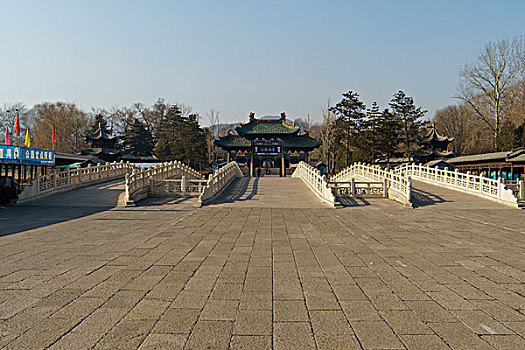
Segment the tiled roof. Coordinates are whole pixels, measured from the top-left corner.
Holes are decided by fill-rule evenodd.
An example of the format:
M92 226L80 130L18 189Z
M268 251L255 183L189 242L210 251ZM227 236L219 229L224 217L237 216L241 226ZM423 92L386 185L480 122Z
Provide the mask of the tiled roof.
M466 162L489 161L505 161L505 160L507 156L508 152L494 152L492 153L478 154L474 155L460 156L449 159L447 162L454 164Z
M99 123L99 128L95 133L86 135L86 138L92 140L97 140L101 139L108 140L113 140L117 137L116 136L110 135L107 134L103 129Z
M323 141L316 140L305 135L293 135L284 139L284 146L287 148L315 148L321 145ZM215 144L220 147L236 148L247 148L251 147L251 142L243 137L236 135L229 135L219 139L215 141Z
M248 147L248 149L251 145L250 141L244 138L244 137L233 135L228 135L224 137L223 137L218 140L215 141L215 144L220 147Z
M322 141L313 139L305 135L300 135L302 136L292 136L288 138L285 139L284 142L285 147L290 148L312 148L319 147L322 143Z
M445 136L441 136L436 130L434 125L433 124L429 132L424 136L418 138L419 141L424 142L432 142L430 141L439 142L450 142L454 141L454 138L450 138Z
M286 122L281 119L269 119L265 120L261 119L255 119L246 124L242 124L238 127L236 129L239 135L271 135L282 134L286 135L295 134L299 132L300 128Z

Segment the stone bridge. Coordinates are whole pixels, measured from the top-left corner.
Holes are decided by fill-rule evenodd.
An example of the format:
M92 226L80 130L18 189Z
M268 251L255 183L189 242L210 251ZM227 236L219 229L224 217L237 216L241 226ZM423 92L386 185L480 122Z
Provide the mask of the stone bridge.
M413 210L405 209L397 202L380 198L351 198L338 210L318 199L300 178L234 178L226 189L206 206L195 208L196 198L148 198L135 207L116 206L125 184L120 180L57 194L17 206L0 208L0 349L157 349L162 348L223 349L525 349L525 212L453 190L412 181Z

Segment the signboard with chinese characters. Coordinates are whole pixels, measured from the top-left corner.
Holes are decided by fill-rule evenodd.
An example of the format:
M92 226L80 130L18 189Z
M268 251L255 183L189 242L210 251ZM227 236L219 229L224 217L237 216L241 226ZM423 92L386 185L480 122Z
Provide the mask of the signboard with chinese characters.
M255 146L278 146L282 145L282 140L280 139L275 139L271 138L273 139L254 139L251 143Z
M255 153L258 155L275 155L280 154L281 148L280 146L259 146L255 147Z
M55 161L55 156L54 151L50 150L43 149L29 148L21 148L21 164L24 165L50 166L53 166Z
M0 145L0 164L20 164L21 147L14 146Z

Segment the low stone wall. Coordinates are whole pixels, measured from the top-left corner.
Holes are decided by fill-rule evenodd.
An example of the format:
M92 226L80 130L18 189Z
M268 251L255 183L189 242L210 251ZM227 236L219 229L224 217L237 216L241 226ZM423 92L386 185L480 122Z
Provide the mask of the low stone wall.
M458 171L451 171L444 169L434 168L413 164L408 164L395 169L395 173L413 177L419 181L446 188L470 194L497 202L511 207L518 208L518 199L511 189L507 189L502 179L495 180L481 176L462 173Z
M54 171L52 174L40 175L34 179L30 186L24 186L24 189L19 196L17 203L24 203L49 195L82 187L88 186L94 184L122 178L133 171L137 168L131 164L122 162L117 162L102 164L95 166L90 165L86 168L66 169L62 171Z
M179 161L172 161L172 162L160 164L154 167L138 170L126 175L125 202L126 200L125 206L133 206L136 202L145 198L153 192L154 182L180 175L186 179L203 179L203 176L190 167Z
M327 181L326 176L320 174L319 170L302 161L301 161L293 173L291 177L297 177L301 178L310 189L322 200L330 205L335 206L335 202L336 200L331 188L329 186Z
M405 174L399 174L392 171L385 170L378 167L360 163L355 163L341 171L329 180L336 182L350 181L354 178L361 179L367 181L380 182L384 182L384 190L388 198L399 202L405 206L410 208L412 207L411 186L411 180L409 176L405 176Z
M217 197L228 185L234 178L239 177L243 177L243 173L238 165L234 160L218 170L214 175L210 174L208 181L201 194L197 205L201 206L207 203Z

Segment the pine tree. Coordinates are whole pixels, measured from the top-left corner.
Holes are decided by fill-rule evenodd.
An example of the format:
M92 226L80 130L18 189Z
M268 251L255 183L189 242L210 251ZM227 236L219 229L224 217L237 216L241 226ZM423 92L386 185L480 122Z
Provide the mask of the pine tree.
M94 133L100 128L98 127L102 127L102 128L106 134L111 134L110 130L109 130L107 121L106 120L103 115L99 113L100 114L96 114L95 118L91 125L90 129L90 133Z
M415 106L413 98L408 96L403 91L399 90L393 97L393 98L389 104L392 109L393 113L401 119L403 127L404 145L404 152L406 157L410 157L413 153L416 145L412 142L419 134L423 123L421 119L427 111Z
M365 141L368 151L369 161L375 161L380 147L380 140L381 136L378 131L379 126L381 122L382 116L379 105L375 102L373 102L371 107L367 111L366 129L364 133L365 137Z
M176 104L168 107L166 114L160 123L158 134L159 139L155 147L155 155L163 161L178 160L194 167L199 166L206 162L206 142L204 130L199 125L197 114L191 114L184 117L181 110Z
M502 124L498 134L496 138L496 151L508 151L512 150L515 146L517 142L517 129L513 124L513 123L508 120Z
M385 156L387 161L392 157L398 155L399 144L403 141L403 124L399 117L394 114L387 109L385 109L378 118L375 128L377 137L377 151Z
M349 166L351 143L353 147L359 147L360 141L362 141L362 135L360 133L365 127L366 112L366 107L364 103L359 100L359 96L356 92L350 91L343 94L343 99L331 109L337 116L337 123L338 129L343 135L345 142L346 153L345 162L345 166Z
M125 152L133 155L142 156L151 156L154 148L153 137L150 131L146 129L145 125L137 119L134 119L134 122L126 128L122 137L122 142L123 148Z

